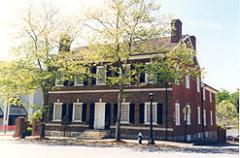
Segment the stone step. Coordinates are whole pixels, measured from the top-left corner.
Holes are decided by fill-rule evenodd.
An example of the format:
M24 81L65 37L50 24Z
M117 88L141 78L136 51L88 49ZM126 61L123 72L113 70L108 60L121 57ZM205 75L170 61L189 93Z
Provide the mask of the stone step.
M78 138L81 139L102 139L106 137L108 135L109 131L103 130L87 130L83 132L83 134L82 132Z

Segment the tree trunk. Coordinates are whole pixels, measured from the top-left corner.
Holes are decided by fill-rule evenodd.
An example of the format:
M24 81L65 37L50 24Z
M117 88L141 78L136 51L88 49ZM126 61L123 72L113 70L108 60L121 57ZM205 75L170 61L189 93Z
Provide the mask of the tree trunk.
M116 141L121 141L121 136L120 127L121 115L121 111L122 97L123 89L123 85L124 84L120 83L118 97L118 108L117 115L116 124L115 137Z
M45 125L47 121L48 105L48 91L43 89L42 90L44 102L43 105L43 109L41 121L40 136L41 139L44 139L45 137Z
M168 140L168 89L167 91L168 85L168 81L165 81L165 103L166 107L165 114L166 118L165 119L165 140Z

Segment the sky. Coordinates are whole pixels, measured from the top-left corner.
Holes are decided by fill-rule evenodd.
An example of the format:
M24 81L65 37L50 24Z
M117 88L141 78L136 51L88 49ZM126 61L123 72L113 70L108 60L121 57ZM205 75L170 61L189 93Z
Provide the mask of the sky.
M156 0L157 3L161 5L160 11L164 14L172 14L174 18L180 19L183 24L183 34L195 35L197 39L197 56L201 67L205 68L205 73L204 82L217 89L225 89L230 91L234 91L238 88L240 88L240 75L239 71L240 65L240 31L239 33L240 23L239 0L228 0L230 1L222 0ZM1 2L0 11L0 59L10 59L9 51L14 44L13 39L15 36L14 32L17 25L17 21L22 11L28 7L29 0L10 0ZM30 0L34 3L45 1L55 5L63 12L69 14L81 12L81 10L90 6L101 7L103 4L101 0L90 0L86 1L74 0Z

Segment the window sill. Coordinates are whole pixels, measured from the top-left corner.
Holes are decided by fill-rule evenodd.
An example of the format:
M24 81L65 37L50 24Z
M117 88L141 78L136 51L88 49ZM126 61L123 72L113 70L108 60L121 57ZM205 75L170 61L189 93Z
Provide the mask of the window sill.
M54 122L61 122L61 120L51 120Z
M150 122L145 122L144 125L150 125ZM157 123L155 122L153 122L153 125L157 125Z
M82 123L82 121L80 120L72 120L73 123Z
M130 122L120 122L120 124L130 124Z

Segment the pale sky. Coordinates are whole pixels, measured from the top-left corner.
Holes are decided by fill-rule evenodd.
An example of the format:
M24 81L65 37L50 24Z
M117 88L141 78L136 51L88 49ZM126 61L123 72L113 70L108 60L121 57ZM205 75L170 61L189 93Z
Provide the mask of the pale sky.
M156 0L157 3L161 4L161 10L163 14L173 14L175 18L181 19L183 26L183 33L188 34L195 35L197 39L197 56L201 66L205 68L206 72L204 81L215 88L219 89L223 88L228 90L233 91L240 87L240 72L239 74L240 63L239 26L240 28L239 21L240 16L239 9L239 0L233 0L229 1L223 0ZM13 40L16 23L23 9L28 7L29 0L10 0L6 1L2 1L0 8L0 59L9 59L9 49L14 45ZM79 13L86 8L93 5L97 7L102 5L102 0L89 0L85 1L75 0L43 0L57 6L62 12L69 14L73 13L75 14ZM34 3L44 1L42 0L30 0Z

